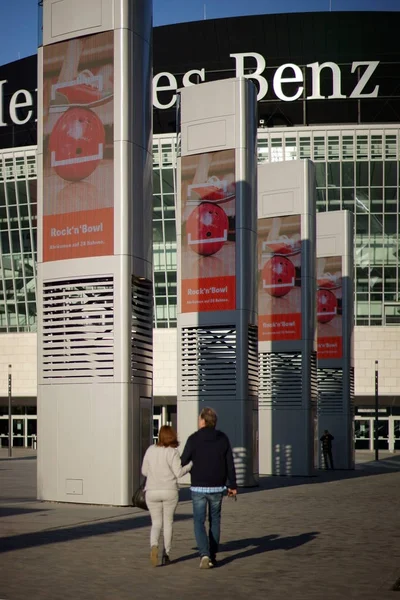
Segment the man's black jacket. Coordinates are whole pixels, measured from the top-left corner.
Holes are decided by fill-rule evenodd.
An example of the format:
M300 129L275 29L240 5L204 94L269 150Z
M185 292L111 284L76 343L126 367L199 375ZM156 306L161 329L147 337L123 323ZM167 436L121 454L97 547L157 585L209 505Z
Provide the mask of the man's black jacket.
M223 432L210 427L204 427L192 434L188 439L181 457L182 467L192 461L193 465L191 471L191 485L197 487L218 487L228 485L229 488L236 489L236 476L231 446L228 438Z

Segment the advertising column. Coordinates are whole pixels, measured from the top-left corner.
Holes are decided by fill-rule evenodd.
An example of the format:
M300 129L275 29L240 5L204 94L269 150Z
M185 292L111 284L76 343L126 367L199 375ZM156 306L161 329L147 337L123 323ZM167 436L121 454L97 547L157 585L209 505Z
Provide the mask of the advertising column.
M128 505L139 482L141 456L151 441L152 381L152 322L151 147L152 125L151 82L151 39L152 23L151 0L43 0L43 45L38 52L38 439L38 498L43 500L118 505Z
M259 400L260 446L260 473L280 475L311 475L313 471L316 424L316 399L315 288L315 189L313 164L308 161L292 161L258 165L258 235L257 239L258 259L258 340L260 372Z
M258 235L259 277L259 287L258 291L259 305L259 341L300 341L302 336L301 327L302 323L301 298L301 264L302 254L301 231L301 215L274 217L259 219Z
M182 302L181 309L184 313L226 310L236 310L235 223L236 194L235 189L235 149L223 151L212 152L182 157L181 170L182 226L185 232L185 242L181 248L181 278Z
M43 158L44 162L43 181L43 262L98 256L113 255L114 213L113 173L114 159L114 95L113 91L114 69L114 31L105 32L48 45L43 47Z
M258 477L257 336L255 271L256 259L256 92L253 84L243 78L201 84L181 90L181 156L178 163L178 216L177 221L178 267L178 421L179 437L182 443L198 428L198 414L205 407L212 407L218 414L218 427L228 435L231 441L239 485L255 485Z
M317 215L317 294L316 298L318 333L318 434L319 444L318 463L321 468L354 469L354 433L353 429L354 409L353 325L353 214L347 211L334 211Z

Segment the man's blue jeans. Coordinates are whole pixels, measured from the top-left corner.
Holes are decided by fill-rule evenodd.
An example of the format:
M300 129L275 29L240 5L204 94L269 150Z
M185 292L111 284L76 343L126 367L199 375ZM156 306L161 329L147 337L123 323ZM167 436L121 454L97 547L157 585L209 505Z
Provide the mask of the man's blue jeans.
M215 559L218 549L220 538L221 510L223 493L212 493L192 492L194 527L196 542L201 557L207 556L211 559ZM205 525L207 510L208 506L209 528L209 535L207 536Z

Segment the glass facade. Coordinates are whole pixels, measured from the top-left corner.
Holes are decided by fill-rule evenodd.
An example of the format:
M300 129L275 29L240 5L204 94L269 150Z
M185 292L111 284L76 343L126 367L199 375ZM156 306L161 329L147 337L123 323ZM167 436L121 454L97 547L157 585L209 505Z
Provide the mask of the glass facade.
M159 328L176 327L177 289L177 260L175 215L176 203L176 136L155 136L153 140L153 252L154 274L154 326Z
M374 127L342 127L275 128L258 130L258 162L269 162L309 158L315 162L317 183L317 211L348 209L355 214L355 325L400 325L400 275L398 238L400 223L399 207L400 161L399 151L400 131L398 126ZM36 263L36 151L35 147L0 153L0 222L1 226L0 331L36 331L35 267ZM154 326L159 328L176 327L177 287L176 229L175 224L176 192L176 137L172 135L154 136L153 157L154 180L153 199L154 298Z
M36 147L0 153L0 332L27 332L36 331L37 312L36 307L36 242L37 222Z

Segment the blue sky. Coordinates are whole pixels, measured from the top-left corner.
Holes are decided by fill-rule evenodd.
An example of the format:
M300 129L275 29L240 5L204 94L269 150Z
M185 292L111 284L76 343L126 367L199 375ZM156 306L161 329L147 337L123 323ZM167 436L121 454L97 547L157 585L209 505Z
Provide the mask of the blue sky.
M153 0L155 26L181 22L202 20L205 12L207 19L268 13L302 12L313 11L328 11L331 3L332 11L367 10L377 10L400 11L400 0L281 0L277 2L273 0ZM35 53L38 42L38 0L2 0L0 12L0 65L5 64Z

